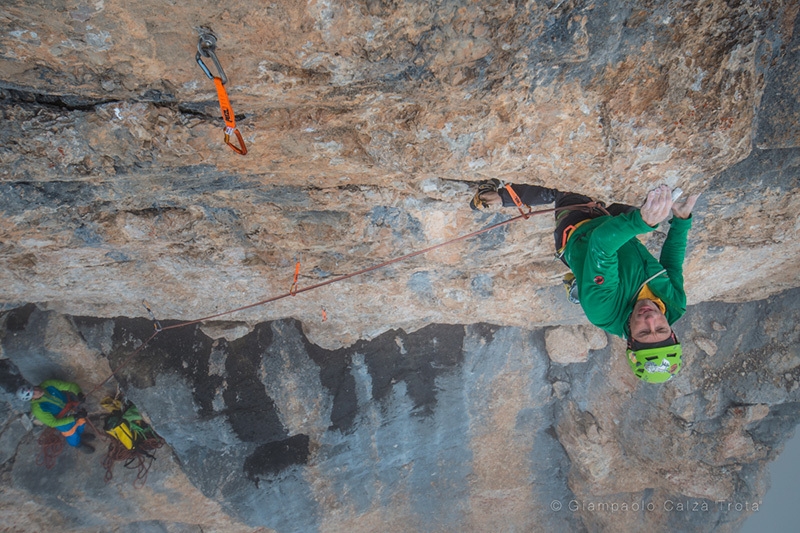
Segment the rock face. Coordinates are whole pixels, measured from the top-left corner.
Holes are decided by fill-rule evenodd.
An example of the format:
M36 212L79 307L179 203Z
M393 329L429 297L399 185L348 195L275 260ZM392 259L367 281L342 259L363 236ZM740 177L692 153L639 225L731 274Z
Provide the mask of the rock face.
M476 324L467 326L434 324L412 333L397 329L341 349L328 350L310 342L298 321L289 319L259 324L247 335L231 340L207 336L197 325L162 332L136 353L153 329L146 319L68 317L29 306L5 313L4 364L0 397L6 423L0 437L5 491L0 499L8 524L19 529L109 530L131 521L156 531L251 531L254 527L278 531L467 531L662 530L705 531L712 522L719 531L735 531L750 513L758 511L767 485L765 469L800 419L799 290L766 300L744 304L706 303L691 307L677 333L683 338L685 369L665 387L640 383L629 371L618 339L591 353L584 363L551 363L544 339L553 331ZM113 481L104 486L99 461L66 449L51 472L36 464L38 431L25 426L24 406L12 396L16 380L56 375L75 380L80 370L56 367L66 355L80 346L86 354L108 354L94 370L116 369L120 387L146 414L169 445L158 451L144 489L133 489L134 472L117 466ZM48 330L81 340L67 348L48 350ZM701 345L713 341L726 356L706 354ZM98 396L89 400L96 413Z
M17 529L218 531L532 530L735 529L765 490L764 468L797 422L797 322L800 105L800 6L795 2L479 2L366 2L177 3L8 0L0 8L0 304L4 323L0 372L0 453L4 525ZM604 200L637 204L659 182L701 193L684 268L690 310L678 326L688 362L680 377L662 388L636 384L620 356L621 341L598 335L562 293L563 264L552 260L552 217L538 216L289 298L298 263L297 289L324 283L509 219L515 211L475 213L466 206L478 182L492 177L577 191ZM121 471L104 490L98 460L73 454L44 474L34 463L38 434L11 393L20 382L61 376L94 386L123 365L111 382L141 407L168 443L140 492ZM214 32L235 118L250 153L241 157L225 146L215 88L194 60L199 32ZM154 332L148 306L165 329L128 360ZM645 238L657 251L667 227ZM711 505L701 514L676 511L678 506Z
M371 0L365 3L275 3L260 7L184 3L156 8L148 3L10 2L0 11L0 106L6 126L2 132L0 281L6 303L33 302L70 315L147 317L141 302L145 298L160 319L197 319L284 293L291 287L295 262L301 262L300 286L327 280L469 232L509 215L476 215L467 208L473 183L491 177L581 191L603 200L637 204L650 187L662 182L703 193L685 271L690 301L758 299L797 285L796 235L798 118L796 2L635 5L624 2L439 3L411 6ZM235 315L250 324L293 316L303 322L314 341L332 350L398 327L412 331L431 323L489 322L520 327L582 321L553 288L564 267L552 261L551 220L538 217L314 293ZM230 80L227 89L250 153L241 157L224 145L214 87L194 61L199 28L207 26L218 36L217 55Z

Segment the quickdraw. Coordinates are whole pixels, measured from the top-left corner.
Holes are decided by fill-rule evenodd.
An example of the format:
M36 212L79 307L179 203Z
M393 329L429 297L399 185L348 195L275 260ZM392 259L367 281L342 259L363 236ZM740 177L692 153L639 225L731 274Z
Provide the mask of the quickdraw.
M160 323L156 318L153 312L149 306L146 300L143 299L142 302L143 305L149 314L150 318L153 322L154 329L156 333L162 331L162 327Z
M247 149L241 134L236 126L234 113L226 90L224 86L228 80L216 55L216 37L210 33L201 33L199 39L197 48L196 61L208 78L214 82L217 93L223 120L225 121L224 138L225 143L238 154L243 155L247 155ZM214 76L203 61L202 57L211 58L220 76ZM230 138L232 134L236 136L239 146L230 142Z
M293 296L297 295L298 287L298 283L300 268L300 261L296 262L294 275L293 282L290 289L289 293Z

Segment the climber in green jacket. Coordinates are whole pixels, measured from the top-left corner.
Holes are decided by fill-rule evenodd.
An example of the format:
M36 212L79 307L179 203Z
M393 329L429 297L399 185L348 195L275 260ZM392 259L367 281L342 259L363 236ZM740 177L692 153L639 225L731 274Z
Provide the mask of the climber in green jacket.
M647 382L663 382L672 378L681 368L681 347L671 326L686 312L686 296L684 291L683 265L688 232L691 226L691 213L699 195L692 195L683 203L675 203L669 186L661 186L649 192L641 209L622 204L593 207L576 207L593 202L589 197L530 185L504 185L496 179L480 185L470 205L479 210L495 206L514 206L512 190L524 205L537 205L556 202L556 229L554 234L557 255L572 271L571 293L573 301L579 301L590 322L608 332L626 339L628 343L627 359L636 376ZM670 213L674 215L658 261L635 237L653 231Z
M84 433L87 416L86 410L81 406L86 398L78 384L54 379L50 379L43 382L38 386L22 385L17 392L18 398L24 401L30 401L32 415L46 426L54 428L62 433L67 443L85 453L94 453L94 447L83 440L91 440L94 436L90 433Z

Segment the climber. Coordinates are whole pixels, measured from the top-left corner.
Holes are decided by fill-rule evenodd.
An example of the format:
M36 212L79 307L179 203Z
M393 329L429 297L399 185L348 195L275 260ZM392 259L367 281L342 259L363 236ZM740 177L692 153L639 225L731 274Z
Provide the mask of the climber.
M84 433L87 414L85 409L80 406L86 398L77 384L53 379L42 382L39 386L24 385L17 390L17 397L24 401L31 401L31 409L33 416L47 426L57 429L65 438L67 443L85 453L91 453L95 451L93 446L84 441L94 439L93 433Z
M623 204L613 204L605 208L601 203L595 207L576 207L593 202L589 197L531 185L504 185L498 179L480 184L470 204L473 209L482 210L495 206L516 206L510 188L522 203L530 206L555 202L556 229L554 233L557 255L571 270L571 299L580 303L590 322L608 332L626 339L628 344L626 353L629 365L637 377L648 382L663 382L672 378L681 368L681 346L671 326L685 313L686 299L683 284L683 264L688 232L691 226L691 214L699 195L692 195L682 204L675 203L669 186L663 185L649 192L643 207L637 208ZM659 259L655 259L635 236L654 230L672 211L673 216Z

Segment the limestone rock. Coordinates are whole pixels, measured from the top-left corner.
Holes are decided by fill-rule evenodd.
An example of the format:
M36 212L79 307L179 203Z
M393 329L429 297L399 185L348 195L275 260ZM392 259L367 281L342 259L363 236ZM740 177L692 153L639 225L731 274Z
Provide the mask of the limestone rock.
M563 364L585 362L590 350L598 350L604 348L607 344L607 336L601 329L591 326L563 326L547 330L545 337L548 355L553 362Z
M800 102L800 7L795 1L690 3L570 2L363 2L163 3L7 0L0 9L0 345L0 448L4 526L17 530L59 530L352 531L706 530L709 522L734 531L750 511L719 509L696 515L668 512L667 502L760 499L767 487L764 469L796 425L800 388L797 323ZM568 303L560 284L566 266L553 259L552 214L519 220L463 240L454 240L516 216L513 208L476 214L467 205L477 183L492 177L580 192L604 201L639 205L649 188L662 183L701 193L683 268L689 310L675 328L684 343L684 370L666 386L647 388L627 368L622 340L596 337L579 306ZM96 385L117 370L99 393L122 391L136 401L169 443L144 492L135 492L122 475L106 490L99 465L84 458L60 462L50 481L34 463L37 431L19 423L24 407L12 395L18 384L54 376ZM216 90L195 61L199 32L213 32L238 128L250 153L241 157L225 146ZM574 501L589 504L639 503L639 512L621 514L554 507ZM642 239L658 255L667 226Z
M702 194L684 272L689 302L758 299L797 285L793 222L800 207L794 178L799 110L796 84L786 83L797 72L797 4L782 0L755 7L716 0L700 11L691 4L631 9L626 3L510 5L494 2L468 7L452 2L424 7L377 2L312 4L278 1L266 7L226 6L211 11L192 0L155 9L135 3L71 4L58 0L35 5L17 0L6 4L0 22L0 107L4 121L0 176L0 280L3 303L36 303L69 315L148 317L143 298L161 320L192 320L246 307L224 318L249 324L290 317L301 320L314 341L333 350L397 327L415 331L428 323L491 323L519 327L582 323L580 308L567 304L556 283L566 269L552 258L551 217L536 217L383 269L266 306L248 306L289 292L295 263L300 262L299 288L317 284L471 232L513 213L477 215L466 206L476 183L489 177L575 190L605 201L640 202L648 188L662 182ZM250 153L241 157L225 146L215 90L193 59L202 27L217 35L217 54L229 79L227 90Z
M715 343L711 340L703 337L699 337L692 340L702 351L711 356L715 355L717 351L717 347Z
M231 340L206 334L236 330L232 323L193 325L163 331L153 338L150 319L70 317L28 306L3 314L2 346L9 358L0 365L0 412L4 417L0 439L7 490L0 496L9 528L21 524L75 531L91 528L112 529L125 521L165 529L200 527L205 531L304 530L404 531L435 526L443 530L620 529L631 527L663 528L675 517L671 504L709 506L707 513L682 516L682 530L705 531L709 515L739 525L753 509L720 509L715 502L759 501L767 489L763 473L799 420L797 390L788 390L768 366L750 363L780 351L797 355L797 328L774 329L777 316L795 323L799 312L797 290L767 301L739 304L708 303L690 307L678 330L720 315L730 317L730 326L716 341L729 358L712 357L687 343L686 364L677 378L660 387L637 381L626 366L623 341L615 339L581 364L554 364L548 355L545 338L551 327L528 330L489 325L431 325L413 333L397 329L334 351L310 343L300 322L289 320L258 324L247 335ZM100 462L66 449L52 472L35 465L39 427L25 427L18 416L27 407L13 397L16 380L49 361L51 371L76 363L72 350L91 367L99 349L117 374L97 392L99 397L120 387L142 410L169 446L158 451L144 489L133 489L134 472L118 468L106 486ZM635 505L645 509L633 523L626 513L603 513L602 509ZM61 327L68 342L56 343L43 333Z

